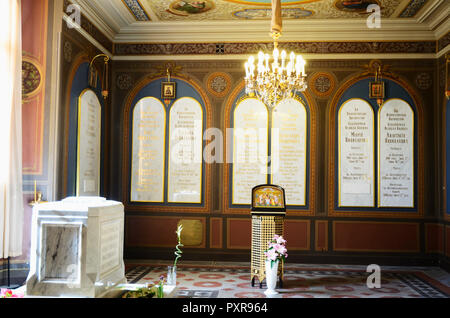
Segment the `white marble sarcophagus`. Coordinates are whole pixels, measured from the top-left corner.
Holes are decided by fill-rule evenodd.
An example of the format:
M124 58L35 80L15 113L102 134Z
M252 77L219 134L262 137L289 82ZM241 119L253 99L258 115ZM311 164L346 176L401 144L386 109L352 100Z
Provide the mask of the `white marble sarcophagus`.
M30 271L26 285L26 296L77 297L103 297L118 284L126 283L123 258L124 210L122 203L108 200L97 197L70 197L61 201L36 205L33 209L31 254L30 259Z

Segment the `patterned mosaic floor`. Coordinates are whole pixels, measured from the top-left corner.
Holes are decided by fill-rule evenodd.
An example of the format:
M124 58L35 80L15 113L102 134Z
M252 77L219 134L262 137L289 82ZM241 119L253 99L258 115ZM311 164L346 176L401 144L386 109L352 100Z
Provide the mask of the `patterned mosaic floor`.
M291 264L285 266L283 288L278 288L279 294L277 298L450 298L449 274L437 268L417 268L391 267L381 268L381 288L369 289L366 284L369 273L361 266L315 265L303 265ZM250 280L250 269L248 264L209 264L196 263L192 264L179 264L177 276L177 287L176 298L265 298L265 284L260 288L258 283L252 288ZM126 276L129 283L147 283L157 282L162 274L166 276L167 264L134 264L127 264Z

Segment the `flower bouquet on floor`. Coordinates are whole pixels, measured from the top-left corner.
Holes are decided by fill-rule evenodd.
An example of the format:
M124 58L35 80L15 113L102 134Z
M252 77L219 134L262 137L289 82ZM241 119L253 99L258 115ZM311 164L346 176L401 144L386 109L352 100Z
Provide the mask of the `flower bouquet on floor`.
M263 253L266 257L265 265L267 289L265 293L267 295L273 295L278 293L275 289L277 281L279 263L281 262L283 264L286 258L288 257L286 245L286 240L281 236L275 235L273 239L268 242L268 249Z

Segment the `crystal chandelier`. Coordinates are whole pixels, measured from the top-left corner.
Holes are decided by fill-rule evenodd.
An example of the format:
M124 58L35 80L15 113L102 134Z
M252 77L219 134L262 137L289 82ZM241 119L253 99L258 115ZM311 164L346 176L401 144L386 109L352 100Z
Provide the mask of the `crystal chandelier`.
M281 35L282 24L281 19L281 0L272 0L272 17L271 36L274 41L274 48L272 60L268 53L259 52L257 65L255 65L255 57L251 56L245 64L246 73L245 82L247 95L255 95L271 109L275 107L279 101L292 96L298 92L306 91L307 86L305 68L306 62L301 55L296 56L294 52L290 52L289 58L285 50L280 52L278 48L278 39Z

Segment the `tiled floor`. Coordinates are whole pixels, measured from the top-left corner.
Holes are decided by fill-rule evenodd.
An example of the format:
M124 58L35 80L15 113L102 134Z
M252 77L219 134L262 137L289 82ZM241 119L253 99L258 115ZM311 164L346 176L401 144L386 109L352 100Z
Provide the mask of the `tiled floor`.
M381 277L382 287L378 289L369 289L366 283L367 277L371 274L366 272L367 266L355 265L299 264L285 263L283 288L279 288L280 293L277 297L289 298L314 297L326 298L353 297L376 298L394 297L413 298L423 298L427 297L438 298L450 296L450 274L437 267L415 267L381 266ZM265 297L264 293L265 283L261 289L257 283L253 288L250 283L250 264L246 262L185 261L179 263L179 274L177 278L178 298L256 298ZM128 278L136 283L151 283L158 280L161 275L165 275L167 265L171 265L172 261L157 261L127 260L126 264L129 271Z
M450 288L450 274L441 268L439 267L415 266L381 266L381 271L420 271L424 272L429 276L439 281ZM311 264L291 263L287 262L285 265L285 269L296 268L324 268L322 267L339 269L362 270L366 270L368 266L362 265L348 265L326 264ZM201 261L184 261L179 263L181 265L192 266L196 265L203 266L221 267L226 266L232 266L245 267L250 266L249 262L245 262ZM139 264L158 265L172 265L174 261L160 260L126 260L125 263L130 266Z

